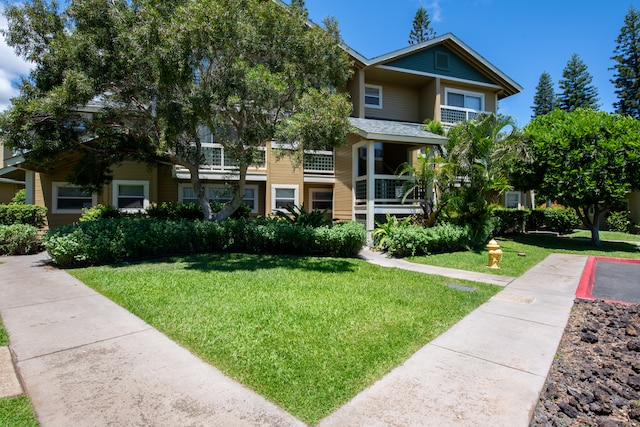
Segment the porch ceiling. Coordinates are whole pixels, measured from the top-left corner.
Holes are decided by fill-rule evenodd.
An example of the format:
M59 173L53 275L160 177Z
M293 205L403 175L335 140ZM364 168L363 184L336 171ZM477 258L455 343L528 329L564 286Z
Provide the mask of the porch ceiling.
M349 118L350 122L356 129L355 133L365 139L386 142L394 142L429 145L443 145L449 141L446 137L434 134L423 130L421 124L370 119L354 118Z

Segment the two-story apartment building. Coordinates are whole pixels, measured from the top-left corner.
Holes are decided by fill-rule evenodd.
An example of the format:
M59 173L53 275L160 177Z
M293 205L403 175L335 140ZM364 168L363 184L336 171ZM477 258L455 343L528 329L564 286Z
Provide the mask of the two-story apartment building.
M350 119L354 129L343 147L330 151L305 153L303 165L295 169L288 158L276 156L274 151L288 148L277 142L267 143L264 149L264 163L249 170L244 199L255 215L267 215L290 204L319 209L328 208L335 220L357 220L373 230L375 220L386 213L403 214L419 212L419 207L413 199L401 204L403 178L397 175L399 166L415 157L417 152L431 146L446 144L447 138L424 131L421 125L425 119L440 121L446 126L470 119L482 112L496 112L500 100L523 91L519 85L451 33L370 60L345 46L352 58L355 73L344 89L349 92L353 105L353 113ZM129 162L114 169L114 180L99 194L87 194L65 181L71 165L65 161L47 171L30 170L18 157L3 158L0 178L16 182L0 182L0 186L24 184L29 202L49 207L48 222L50 227L77 221L83 208L99 203L123 209L142 209L167 201L196 202L188 169L162 164L154 166ZM223 147L207 135L205 144L207 164L199 171L211 198L223 200L227 197L228 185L237 180L234 164L225 154ZM519 196L510 195L511 203L524 203Z

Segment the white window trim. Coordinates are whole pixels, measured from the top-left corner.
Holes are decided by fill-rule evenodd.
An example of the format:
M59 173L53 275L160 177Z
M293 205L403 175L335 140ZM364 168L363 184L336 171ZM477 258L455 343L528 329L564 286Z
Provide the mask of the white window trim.
M309 193L310 209L313 209L313 197L315 193L331 193L332 195L331 203L332 207L327 211L332 213L333 209L334 202L333 197L334 199L334 193L333 189L329 188L311 188L310 190L309 188Z
M445 105L449 107L448 102L449 93L460 94L467 96L479 97L481 100L481 110L468 109L468 110L479 111L485 111L485 97L484 93L470 91L453 88L445 88ZM457 109L462 107L458 107L450 106Z
M51 212L54 214L63 214L82 213L82 209L57 209L58 192L59 187L68 187L79 188L79 186L75 185L65 182L52 182L52 208ZM97 206L97 194L94 192L91 197L92 199L92 206Z
M271 184L271 195L272 193L271 202L271 211L274 212L278 211L287 212L283 209L276 209L276 189L294 189L294 206L300 206L299 193L299 185L283 184Z
M148 209L150 206L149 185L149 181L143 180L113 180L112 203L117 209L123 212L131 212L133 213ZM120 185L143 185L143 195L144 199L142 208L118 208L118 202L119 194L118 189Z
M254 189L254 207L251 211L251 213L257 214L259 205L259 185L247 184L249 185L245 185L245 189ZM183 188L188 187L192 188L191 184L182 183L178 185L178 200L180 203L184 203L183 192ZM209 189L215 189L224 190L225 186L221 184L205 184L205 191L208 195Z
M366 108L370 108L381 109L383 108L383 90L382 86L377 85L365 84L364 88L364 104ZM379 96L379 104L374 105L372 104L368 104L366 101L366 89L368 88L373 88L378 90Z
M523 208L522 203L522 196L521 192L517 191L507 191L505 194L505 208L516 209L521 209ZM507 207L507 199L510 195L514 194L518 195L517 196L517 207L515 208L511 207Z

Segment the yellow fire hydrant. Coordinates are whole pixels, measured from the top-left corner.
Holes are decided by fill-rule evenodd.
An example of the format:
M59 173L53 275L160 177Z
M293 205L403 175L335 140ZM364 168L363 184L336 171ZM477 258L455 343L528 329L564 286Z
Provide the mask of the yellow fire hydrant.
M500 268L498 263L501 261L503 253L495 239L491 239L488 243L486 247L488 250L488 262L487 267L496 269Z

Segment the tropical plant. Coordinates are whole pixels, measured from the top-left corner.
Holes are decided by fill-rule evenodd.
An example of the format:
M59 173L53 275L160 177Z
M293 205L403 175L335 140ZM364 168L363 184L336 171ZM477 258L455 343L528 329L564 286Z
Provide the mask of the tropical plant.
M450 166L450 182L456 183L448 188L448 215L450 220L461 225L469 225L470 235L472 245L483 245L492 231L492 212L503 194L513 188L509 181L510 167L514 159L528 159L528 149L522 132L517 128L513 119L508 116L488 114L479 116L477 119L456 125L448 132L449 142L446 147L447 162Z
M303 203L300 207L293 205L287 206L284 211L276 211L275 216L282 221L295 225L302 226L307 226L315 228L332 225L333 221L332 219L328 214L328 209L320 210L315 209L308 212Z

